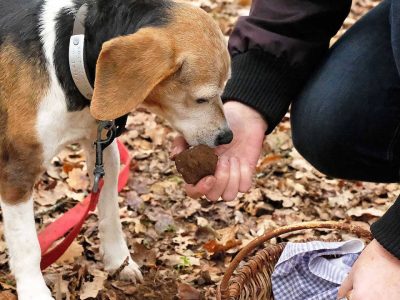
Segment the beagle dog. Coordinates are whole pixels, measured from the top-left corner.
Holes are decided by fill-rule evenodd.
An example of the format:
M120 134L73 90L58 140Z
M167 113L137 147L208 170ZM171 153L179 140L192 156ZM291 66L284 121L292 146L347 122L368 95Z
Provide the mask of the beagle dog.
M225 119L220 95L230 74L230 61L223 35L213 19L200 9L166 0L0 0L0 198L4 231L9 253L11 269L17 281L17 292L20 300L33 299L47 300L52 298L41 273L40 266L41 255L34 220L32 192L35 182L50 163L52 158L68 143L80 142L87 156L88 170L93 170L95 155L92 145L95 139L98 120L112 120L130 112L140 105L164 118L193 145L202 144L215 146L232 141L232 134ZM100 247L106 271L117 270L130 254L123 233L118 214L117 191L117 177L119 170L119 156L115 142L104 151L105 179L98 206ZM87 8L84 22L85 38L84 51L88 81L95 89L90 101L79 90L72 77L69 65L69 45L77 12L85 4ZM141 280L142 276L135 262L129 258L129 263L119 275L124 279Z

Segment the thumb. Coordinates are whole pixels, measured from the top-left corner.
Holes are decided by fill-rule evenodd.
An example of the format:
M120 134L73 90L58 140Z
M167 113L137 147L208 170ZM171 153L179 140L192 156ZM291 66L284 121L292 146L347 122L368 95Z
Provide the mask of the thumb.
M344 298L350 294L353 288L353 273L352 270L342 283L339 289L337 298L340 299Z
M179 135L181 136L176 137L173 142L172 144L172 148L170 158L174 160L175 156L189 147L188 143L186 141L183 136Z

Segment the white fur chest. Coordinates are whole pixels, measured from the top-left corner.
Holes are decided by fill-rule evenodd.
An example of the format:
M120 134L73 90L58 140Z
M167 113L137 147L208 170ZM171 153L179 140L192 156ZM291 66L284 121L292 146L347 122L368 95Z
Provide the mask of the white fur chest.
M45 164L48 164L51 160L62 148L68 144L82 140L92 138L96 129L96 122L90 114L88 108L78 112L67 112L66 107L63 111L56 105L53 104L59 100L51 101L53 105L49 105L48 99L42 102L38 115L37 129L43 148L43 156Z
M49 76L49 86L47 91L40 104L37 117L37 132L43 147L43 156L45 164L49 163L52 158L68 143L76 142L83 139L89 139L92 135L96 127L96 123L94 119L90 114L88 108L81 111L73 112L68 112L67 107L66 97L56 75L54 64L54 51L56 40L56 17L61 9L70 9L73 14L73 0L68 0L58 1L46 0L43 7L43 11L41 17L41 30L40 34L47 63L47 69Z

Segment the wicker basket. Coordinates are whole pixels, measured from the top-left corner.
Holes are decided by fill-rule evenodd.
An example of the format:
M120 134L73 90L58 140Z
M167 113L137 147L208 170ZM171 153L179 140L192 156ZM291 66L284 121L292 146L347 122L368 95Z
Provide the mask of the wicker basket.
M271 280L271 276L277 262L285 246L285 243L274 245L268 245L251 258L233 274L241 261L252 251L267 241L283 234L306 229L329 229L343 231L353 234L358 237L371 241L372 237L371 233L367 230L355 225L339 222L306 222L288 226L272 230L257 238L244 247L235 257L229 266L217 290L217 300L273 300Z

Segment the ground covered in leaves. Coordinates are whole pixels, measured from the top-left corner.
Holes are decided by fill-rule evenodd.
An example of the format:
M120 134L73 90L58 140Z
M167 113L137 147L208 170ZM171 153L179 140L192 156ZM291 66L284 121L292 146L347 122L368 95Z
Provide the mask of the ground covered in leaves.
M350 182L326 177L315 170L296 152L291 143L291 134L288 114L280 125L265 141L262 157L259 162L254 186L249 193L242 195L232 202L221 202L211 203L204 199L196 201L185 196L182 180L169 157L169 148L175 134L169 126L153 115L143 112L137 112L129 117L129 130L121 139L129 148L133 158L128 186L120 194L120 213L125 233L134 258L141 267L145 279L145 283L135 285L117 280L114 274L108 274L104 271L100 256L96 213L92 214L85 224L80 236L60 260L43 273L56 299L215 299L216 287L228 265L236 253L250 241L270 229L296 222L315 220L345 220L354 222L366 228L386 211L398 193L398 184L376 184L360 182ZM38 229L43 228L87 195L89 187L85 159L79 145L71 145L56 157L51 168L42 177L36 188L36 218ZM228 36L238 16L249 13L248 0L200 0L192 3L201 7L216 19L224 33ZM3 236L0 242L0 299L15 299L15 283L7 264L8 258ZM354 2L352 12L335 39L354 23L357 18L378 3L366 0ZM313 233L305 232L287 237L296 240L313 237ZM344 237L337 233L318 232L317 235L340 238Z

